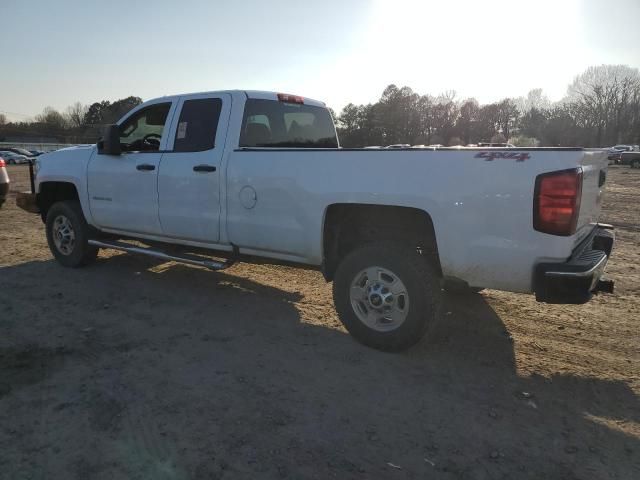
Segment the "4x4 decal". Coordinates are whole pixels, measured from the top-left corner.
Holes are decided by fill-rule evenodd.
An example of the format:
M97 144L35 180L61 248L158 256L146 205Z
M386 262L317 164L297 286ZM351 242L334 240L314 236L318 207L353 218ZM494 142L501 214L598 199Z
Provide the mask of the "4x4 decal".
M525 161L530 158L530 154L525 152L516 152L494 151L484 151L476 154L474 158L483 158L487 161L492 161L496 159L513 159L519 162Z

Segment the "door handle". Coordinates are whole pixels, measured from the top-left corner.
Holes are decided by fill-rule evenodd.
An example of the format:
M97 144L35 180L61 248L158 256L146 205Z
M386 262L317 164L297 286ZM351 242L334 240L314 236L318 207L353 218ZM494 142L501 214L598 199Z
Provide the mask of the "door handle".
M203 165L197 165L193 167L193 171L198 172L213 172L217 171L215 166L207 165L201 164Z
M136 166L136 169L140 171L152 171L156 169L155 165L147 164L140 164Z

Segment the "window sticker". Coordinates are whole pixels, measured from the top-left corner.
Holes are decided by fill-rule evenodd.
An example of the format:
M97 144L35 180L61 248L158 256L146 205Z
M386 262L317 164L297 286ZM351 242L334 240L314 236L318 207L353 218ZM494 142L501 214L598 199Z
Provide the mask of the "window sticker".
M184 139L186 136L188 122L180 122L178 126L177 135L177 139Z

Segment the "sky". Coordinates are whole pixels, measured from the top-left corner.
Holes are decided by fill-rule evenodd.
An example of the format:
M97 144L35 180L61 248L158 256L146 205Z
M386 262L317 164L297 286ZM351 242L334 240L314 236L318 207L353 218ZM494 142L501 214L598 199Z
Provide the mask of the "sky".
M551 100L560 100L574 77L591 65L626 64L640 69L640 0L439 0L325 0L318 2L299 0L168 1L110 0L0 0L0 65L0 112L12 120L27 120L49 105L61 111L76 101L85 104L135 95L147 99L170 94L229 89L257 89L291 93L322 100L338 112L346 103L374 103L388 84L407 85L420 94L455 90L458 98L476 97L482 104L521 95L540 87Z

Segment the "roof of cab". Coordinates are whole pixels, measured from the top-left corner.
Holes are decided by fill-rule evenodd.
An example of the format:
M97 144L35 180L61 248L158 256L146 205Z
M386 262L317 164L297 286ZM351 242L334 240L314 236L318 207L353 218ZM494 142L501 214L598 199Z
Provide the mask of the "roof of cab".
M247 98L260 99L264 99L278 101L277 93L285 93L283 92L278 92L254 90L221 90L219 91L215 91L195 92L159 97L147 100L144 103L154 102L164 100L173 100L182 97L187 97L204 95L209 94L221 94L240 95L244 94ZM327 105L323 102L306 97L302 97L304 100L304 104L324 107Z

